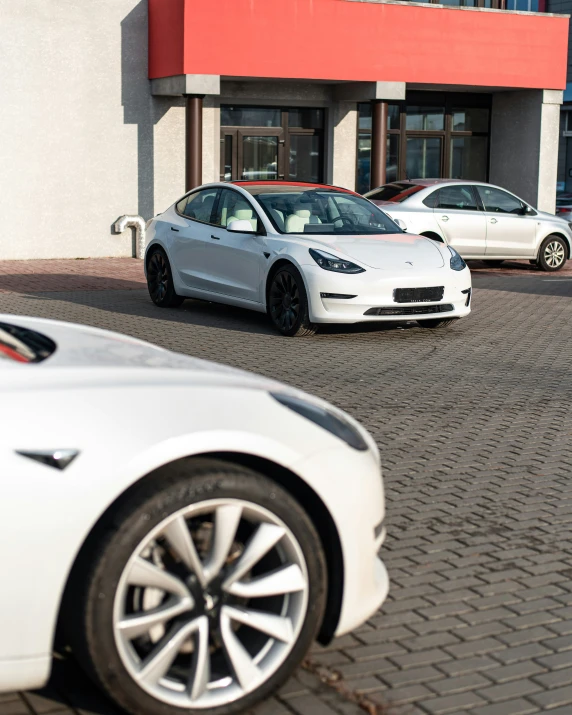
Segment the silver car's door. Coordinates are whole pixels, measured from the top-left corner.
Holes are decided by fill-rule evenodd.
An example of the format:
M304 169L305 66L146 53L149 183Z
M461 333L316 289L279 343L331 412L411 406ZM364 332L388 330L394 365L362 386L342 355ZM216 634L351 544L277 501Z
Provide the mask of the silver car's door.
M495 187L477 185L477 189L485 209L485 215L487 223L487 256L509 256L531 257L535 256L536 220L533 216L525 214L526 204L511 194Z
M255 209L242 194L234 190L224 188L221 192L214 220L214 225L210 227L210 241L207 251L207 260L209 268L210 291L258 303L261 303L261 286L262 264L268 260L264 255L266 244L266 237L252 233L241 233L228 231L226 227L234 220L246 220L250 222L253 232L258 230L259 221Z
M212 226L211 222L219 187L215 187L194 192L177 204L177 212L183 221L170 229L173 233L171 239L170 250L172 269L176 271L182 283L189 288L208 290L211 283L209 279L208 250L211 240Z
M434 216L448 243L452 246L463 256L485 256L487 240L487 228L485 216L479 205L476 195L471 185L457 184L440 187L434 210Z

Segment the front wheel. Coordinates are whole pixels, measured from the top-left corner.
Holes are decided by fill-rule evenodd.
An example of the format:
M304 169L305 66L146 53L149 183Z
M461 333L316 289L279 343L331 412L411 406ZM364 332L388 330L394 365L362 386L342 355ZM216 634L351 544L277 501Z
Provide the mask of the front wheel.
M302 660L318 631L325 609L326 569L322 545L310 518L298 502L272 480L245 468L217 460L188 460L165 471L160 478L151 478L115 512L106 532L89 555L89 572L79 581L83 591L75 598L80 613L74 625L74 648L92 676L116 703L134 715L229 715L249 709L280 686Z
M308 300L303 280L299 271L292 265L285 265L276 272L271 281L268 292L268 313L275 327L285 336L294 337L313 335L316 331L315 325L310 322Z
M455 317L451 319L433 319L421 320L417 321L420 328L435 329L444 327L448 326L452 324L457 320Z
M148 259L147 268L147 280L148 290L151 298L156 305L160 307L179 307L185 299L175 293L171 267L166 254L162 249L156 248L151 254Z
M538 265L542 270L552 272L560 270L565 264L567 256L567 245L562 237L555 235L550 235L542 243L538 256Z

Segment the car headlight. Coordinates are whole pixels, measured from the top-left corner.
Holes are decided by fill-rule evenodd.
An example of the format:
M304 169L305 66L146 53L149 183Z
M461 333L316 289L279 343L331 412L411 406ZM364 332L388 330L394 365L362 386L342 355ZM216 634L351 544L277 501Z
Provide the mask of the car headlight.
M568 222L568 225L571 230L572 230L572 222Z
M458 253L455 249L450 246L447 246L451 254L450 267L452 270L459 271L463 270L467 265L463 259Z
M323 251L314 249L309 249L309 253L319 266L325 270L343 273L355 274L358 273L365 272L365 269L349 261L344 260Z
M277 392L269 394L281 404L314 423L340 439L353 448L360 451L364 451L368 450L368 446L360 433L355 426L341 416L330 411L322 407L289 394Z

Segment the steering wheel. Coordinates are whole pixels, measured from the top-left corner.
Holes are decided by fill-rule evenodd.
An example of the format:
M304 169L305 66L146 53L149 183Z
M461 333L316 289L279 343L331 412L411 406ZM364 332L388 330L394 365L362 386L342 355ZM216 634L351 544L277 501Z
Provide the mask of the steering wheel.
M338 221L342 221L342 223L346 223L350 225L350 226L354 226L355 222L351 220L348 216L342 215L339 216L333 220L333 223L336 223Z

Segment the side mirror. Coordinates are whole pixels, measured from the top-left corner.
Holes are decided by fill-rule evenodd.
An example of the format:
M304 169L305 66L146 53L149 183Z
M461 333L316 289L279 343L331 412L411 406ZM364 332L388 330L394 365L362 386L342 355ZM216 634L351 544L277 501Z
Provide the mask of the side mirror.
M256 230L253 230L252 225L250 221L246 219L238 219L230 222L227 226L227 230L232 232L247 233L256 234Z
M407 226L404 221L398 218L397 219L393 219L394 223L396 223L405 233L407 230Z
M536 211L532 208L533 207L527 206L525 210L525 215L536 215Z

